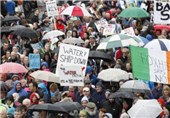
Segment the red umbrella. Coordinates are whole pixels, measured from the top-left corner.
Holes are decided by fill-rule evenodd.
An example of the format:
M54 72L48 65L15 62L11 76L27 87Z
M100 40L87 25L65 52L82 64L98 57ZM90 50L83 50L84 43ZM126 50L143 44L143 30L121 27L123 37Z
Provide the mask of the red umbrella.
M23 65L16 63L10 62L8 63L4 63L0 65L0 73L27 73L28 71Z
M76 16L91 16L89 12L84 8L79 6L70 6L66 8L60 13L63 15Z
M170 31L170 25L155 25L154 27L155 31L160 30L161 30L165 29Z

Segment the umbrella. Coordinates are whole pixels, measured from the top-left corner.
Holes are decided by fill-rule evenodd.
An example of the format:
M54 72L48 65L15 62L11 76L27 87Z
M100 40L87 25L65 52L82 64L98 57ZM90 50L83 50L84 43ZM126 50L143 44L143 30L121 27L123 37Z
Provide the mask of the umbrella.
M0 73L26 73L29 71L22 65L17 63L9 62L8 63L4 63L0 65Z
M80 103L76 102L57 102L53 105L60 107L64 107L62 108L66 109L67 112L75 110L81 110L82 106L81 107Z
M21 29L26 28L25 26L21 25L16 25L12 27L11 26L10 30L13 31Z
M13 34L18 35L23 37L32 38L38 38L38 35L36 31L29 28L18 28L20 29L16 29L13 33Z
M9 33L13 31L10 30L11 26L7 26L5 27L1 27L1 33Z
M161 30L165 29L169 31L170 31L170 26L168 25L154 25L154 30L156 31L157 30Z
M112 59L111 55L108 54L100 51L90 51L89 54L89 59L98 59L109 60L113 60L113 57Z
M144 44L145 45L150 41L144 37L140 36L137 36L137 38L139 38Z
M138 92L144 93L146 92L149 92L150 90L151 89L147 86L148 85L143 82L144 81L136 80L130 80L128 81L127 81L121 85L119 90L122 91Z
M39 71L35 71L29 75L35 78L35 79L44 80L50 82L54 82L59 83L59 79L55 74L51 72L38 70Z
M151 41L144 46L145 48L152 49L160 51L169 51L170 49L170 40L166 39L155 39Z
M131 99L135 98L135 96L132 92L122 91L116 91L118 92L111 93L109 96L110 99L117 98L126 98Z
M53 31L48 32L44 35L42 39L44 40L47 39L51 39L52 41L52 39L57 37L58 36L64 35L65 34L61 31L57 30L53 30Z
M16 16L7 16L1 21L5 22L10 21L16 21L20 20L20 18Z
M120 69L114 68L108 68L110 69L103 70L98 74L98 78L104 81L113 81L118 82L123 79L124 80L128 80L129 78L129 74L125 71Z
M128 114L130 115L130 118L156 118L162 111L161 105L159 104L157 100L139 100L128 110Z
M81 39L77 38L69 38L65 39L61 42L69 44L75 44L73 45L77 44L79 45L80 44L84 43L85 42Z
M45 111L58 112L62 112L66 113L67 112L63 107L54 105L55 104L44 103L46 104L40 104L34 105L29 108L29 110L36 111Z
M144 18L149 17L149 15L144 9L137 7L130 7L125 9L117 16L124 18Z
M70 6L66 8L61 12L61 15L65 15L74 16L91 16L89 12L84 8L79 6Z
M143 45L140 43L144 43L140 41L142 40L137 39L139 38L134 37L124 34L118 34L116 35L115 35L108 37L101 42L97 48L98 50L101 49L108 49L112 48L123 47L131 45L136 46Z

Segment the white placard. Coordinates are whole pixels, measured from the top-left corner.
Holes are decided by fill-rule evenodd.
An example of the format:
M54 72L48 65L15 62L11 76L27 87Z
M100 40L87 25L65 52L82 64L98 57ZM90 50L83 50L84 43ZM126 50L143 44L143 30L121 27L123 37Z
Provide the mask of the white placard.
M51 2L46 2L46 8L48 15L48 17L57 16L58 15L58 11L56 1L49 1Z
M106 19L102 19L96 22L95 23L97 29L100 33L104 28L104 27L108 25L108 21L107 23Z
M60 85L63 86L84 86L84 82L83 75L82 66L62 66L58 68L58 72L60 76Z
M66 44L61 43L60 48L58 59L56 72L57 76L59 76L60 79L61 75L59 75L58 70L59 72L59 68L67 66L73 66L71 67L77 66L81 66L81 68L83 72L82 80L83 79L84 79L86 67L88 59L89 51L89 49L76 46L72 45ZM61 86L66 86L66 85L61 83Z
M170 2L166 2L154 1L154 24L170 24Z
M122 34L126 34L131 36L135 36L134 29L132 27L128 27L130 28L127 28L121 31Z
M103 33L103 35L108 36L109 35L113 35L115 32L115 25L113 24L109 24L104 28Z

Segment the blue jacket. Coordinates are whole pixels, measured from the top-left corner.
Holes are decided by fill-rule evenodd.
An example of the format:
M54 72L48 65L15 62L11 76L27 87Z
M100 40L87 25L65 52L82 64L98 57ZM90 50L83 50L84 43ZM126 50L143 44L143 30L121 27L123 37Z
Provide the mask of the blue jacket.
M96 108L101 108L101 107L106 100L105 95L105 91L103 90L100 92L95 91L92 96L93 97L95 98L97 102L96 106L98 107Z
M21 87L21 88L18 92L16 89L16 85L19 83L21 85L21 82L19 81L15 81L14 84L13 88L8 92L8 95L12 95L14 93L18 93L20 95L18 96L23 96L27 97L28 95L28 93Z
M96 85L96 84L98 81L97 77L95 77L97 76L93 74L93 69L91 66L87 66L85 75L91 72L92 72L92 74L90 76L91 83L94 85Z
M13 0L9 1L7 0L6 5L5 3L5 7L7 11L10 15L14 15L15 11L15 2L11 1Z

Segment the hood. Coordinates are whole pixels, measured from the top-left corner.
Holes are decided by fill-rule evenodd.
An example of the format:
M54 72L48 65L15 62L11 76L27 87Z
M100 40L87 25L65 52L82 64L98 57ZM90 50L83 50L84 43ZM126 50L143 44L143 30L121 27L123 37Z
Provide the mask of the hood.
M93 72L93 68L91 66L87 66L86 70L86 74L90 72Z
M19 82L21 86L21 82L17 80L17 81L14 82L14 88L16 91L16 86Z
M46 85L43 83L39 83L38 86L40 88L44 91L44 94L48 94L48 91Z

